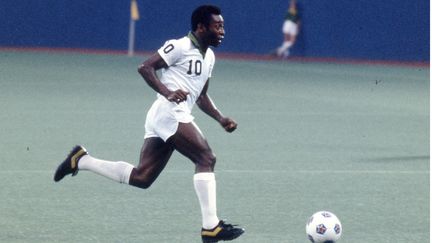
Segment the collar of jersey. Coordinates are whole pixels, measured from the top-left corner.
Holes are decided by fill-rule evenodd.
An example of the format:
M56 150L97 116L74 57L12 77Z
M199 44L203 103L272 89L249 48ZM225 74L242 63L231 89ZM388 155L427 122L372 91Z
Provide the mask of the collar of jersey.
M191 32L188 33L188 38L192 41L193 45L199 50L203 57L205 57L205 53L206 53L201 47L195 35Z

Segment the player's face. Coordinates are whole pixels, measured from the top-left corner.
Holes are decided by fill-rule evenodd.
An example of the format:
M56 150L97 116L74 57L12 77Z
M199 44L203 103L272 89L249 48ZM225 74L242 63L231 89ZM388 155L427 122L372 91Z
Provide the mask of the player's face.
M223 39L225 34L223 17L220 15L213 15L208 28L206 38L209 45L216 47L220 45Z

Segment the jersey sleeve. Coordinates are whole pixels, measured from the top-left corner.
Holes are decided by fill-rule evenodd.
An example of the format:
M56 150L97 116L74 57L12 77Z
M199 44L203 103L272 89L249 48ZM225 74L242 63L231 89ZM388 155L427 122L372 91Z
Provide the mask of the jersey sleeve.
M169 40L160 48L159 48L158 52L159 54L169 67L170 66L174 64L181 58L183 52L183 48L181 44L178 40Z

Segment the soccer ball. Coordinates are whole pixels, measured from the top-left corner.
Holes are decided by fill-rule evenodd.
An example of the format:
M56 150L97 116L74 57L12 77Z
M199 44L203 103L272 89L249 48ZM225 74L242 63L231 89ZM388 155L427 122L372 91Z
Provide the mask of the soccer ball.
M341 237L342 231L342 226L339 220L336 215L330 212L326 211L319 211L312 215L306 224L306 233L310 241L314 243L334 243Z

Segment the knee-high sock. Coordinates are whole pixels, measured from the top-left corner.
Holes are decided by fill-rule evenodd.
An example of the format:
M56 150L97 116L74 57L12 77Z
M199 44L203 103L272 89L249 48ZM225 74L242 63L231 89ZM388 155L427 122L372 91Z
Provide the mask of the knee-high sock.
M284 41L282 45L278 48L277 52L279 56L282 56L284 53L285 52L293 45L293 42L289 41Z
M219 222L217 215L216 200L216 184L215 177L214 173L196 173L193 178L194 182L194 187L199 200L202 216L202 222L203 228L207 229L211 229L215 227Z
M115 162L107 161L94 158L89 155L85 155L79 160L78 165L78 170L88 170L108 178L118 182L128 184L132 170L133 170L134 166L126 162L121 161Z

